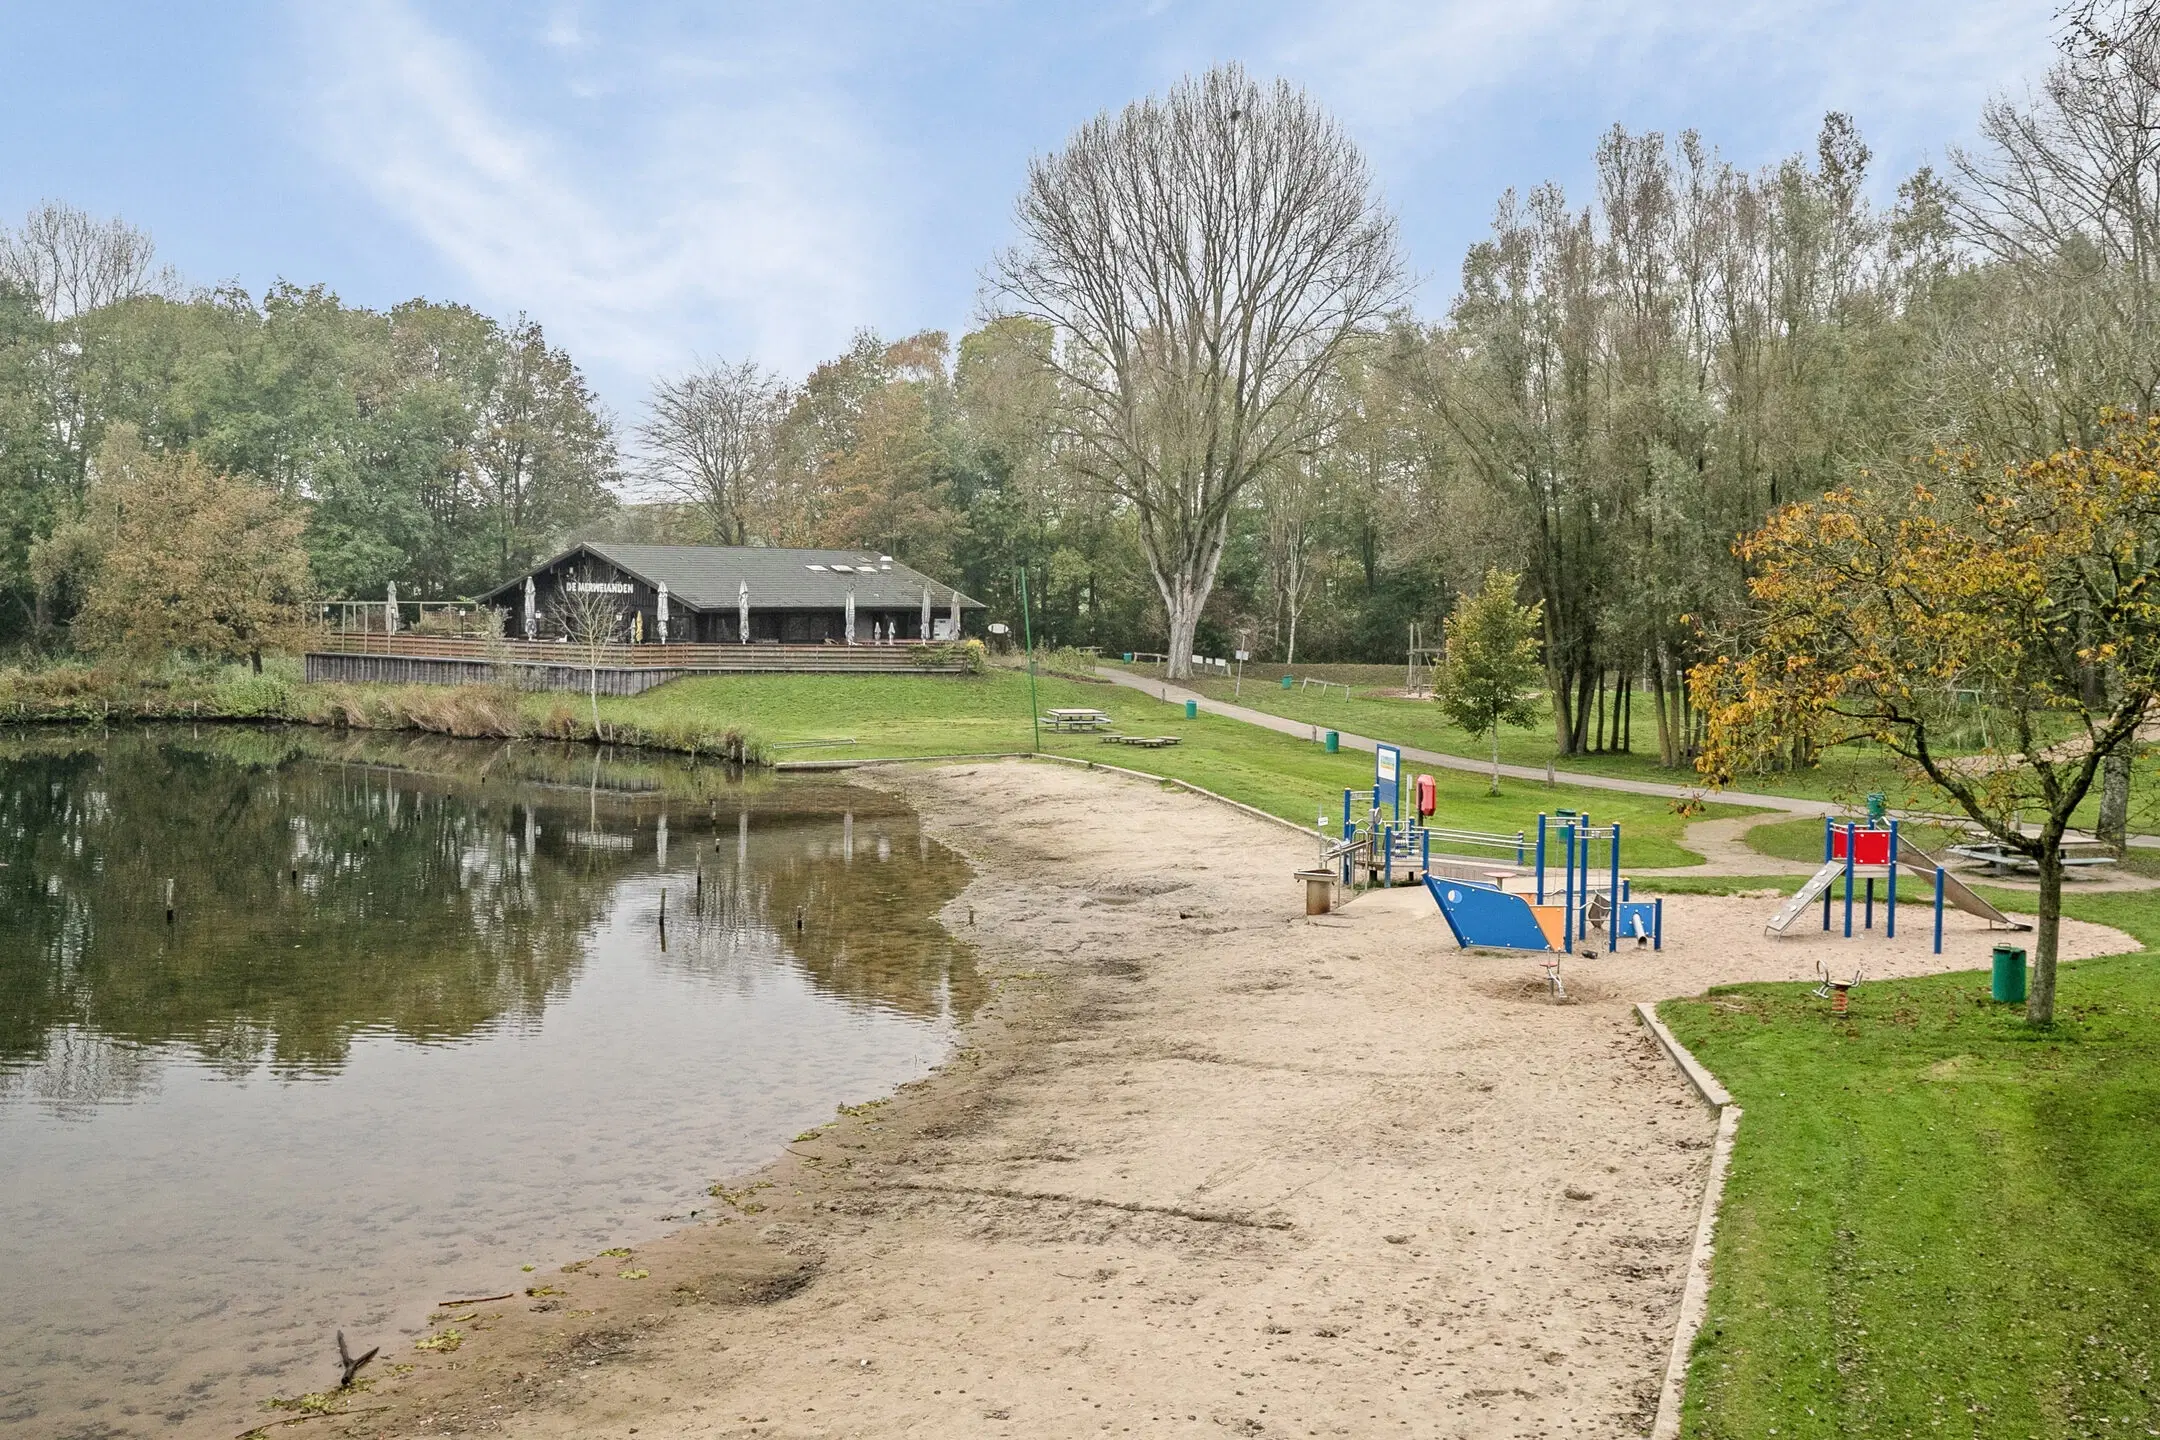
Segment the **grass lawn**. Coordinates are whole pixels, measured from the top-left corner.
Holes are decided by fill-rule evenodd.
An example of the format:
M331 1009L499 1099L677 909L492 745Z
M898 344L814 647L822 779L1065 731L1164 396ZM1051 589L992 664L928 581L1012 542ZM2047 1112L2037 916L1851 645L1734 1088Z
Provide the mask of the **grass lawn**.
M1027 751L1033 742L1026 674L995 668L983 676L739 676L681 680L634 698L601 702L607 719L644 725L739 725L757 734L784 761ZM1318 745L1208 714L1187 721L1180 706L1105 685L1042 676L1037 682L1040 707L1091 706L1107 710L1124 733L1180 736L1176 747L1152 751L1106 744L1096 735L1042 735L1043 749L1190 782L1305 826L1323 811L1339 818L1343 788L1370 788L1374 761L1365 753L1328 754ZM1501 797L1488 797L1484 779L1444 770L1437 775L1440 803L1437 822L1447 827L1511 833L1534 828L1538 810L1577 809L1623 826L1625 864L1646 867L1695 863L1701 858L1679 845L1685 823L1664 799L1518 781L1504 782ZM1745 814L1735 807L1712 807L1712 813Z
M1433 702L1384 696L1360 687L1347 697L1339 690L1325 692L1280 688L1281 667L1248 667L1242 685L1212 675L1186 683L1190 690L1303 722L1478 760L1490 758L1490 742L1451 725ZM1950 804L1930 788L1910 786L1896 763L1880 754L1839 748L1809 771L1750 774L1735 779L1734 790L1835 801L1860 809L1870 792L1884 792L1894 808L1942 811ZM1702 783L1694 771L1662 769L1656 761L1655 719L1648 699L1637 696L1633 753L1583 754L1556 762L1563 768L1581 773L1682 785ZM1500 748L1504 763L1541 767L1555 755L1551 724L1542 721L1529 727L1503 727ZM2130 828L2141 833L2160 832L2160 763L2147 759L2137 770L2131 805ZM1340 672L1355 685L1367 667L1297 666L1293 673L1329 678ZM2078 811L2078 823L2089 827L2097 813L2097 794ZM1373 685L1401 685L1401 670L1393 667L1389 679ZM1146 666L1119 666L1137 674L1158 674Z
M1854 993L1853 1019L1839 1023L1798 984L1731 987L1659 1008L1664 1019L1747 1110L1727 1185L1709 1311L1692 1360L1684 1434L1703 1437L1957 1436L2116 1436L2160 1433L2160 1248L2160 1185L2151 1156L2160 1137L2160 962L2148 953L2066 966L2054 1032L2029 1032L2017 1008L1992 1005L1982 973L1866 983ZM2068 914L2121 927L2150 947L2160 936L2160 902L2151 891L2071 896ZM2031 895L1995 889L1990 898L2030 908Z

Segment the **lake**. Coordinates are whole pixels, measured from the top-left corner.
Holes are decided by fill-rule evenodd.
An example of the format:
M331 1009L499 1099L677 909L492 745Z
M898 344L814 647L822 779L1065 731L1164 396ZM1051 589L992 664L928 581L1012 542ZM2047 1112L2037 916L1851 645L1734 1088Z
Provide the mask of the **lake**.
M983 994L968 953L934 918L970 876L894 796L828 780L744 776L674 757L553 745L208 726L0 736L0 743L0 1294L0 1438L232 1433L270 1418L261 1401L335 1384L334 1331L401 1359L436 1299L508 1291L542 1268L659 1234L712 1207L711 1183L769 1161L792 1135L932 1069Z

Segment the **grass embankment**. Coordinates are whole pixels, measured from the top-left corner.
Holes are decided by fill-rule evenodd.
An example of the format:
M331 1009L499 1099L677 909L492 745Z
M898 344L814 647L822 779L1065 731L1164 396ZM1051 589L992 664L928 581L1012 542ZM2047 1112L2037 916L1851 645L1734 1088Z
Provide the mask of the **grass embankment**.
M2141 1435L2160 1430L2160 1385L2152 1371L2160 1341L2160 1194L2151 1157L2160 1135L2160 965L2149 954L2081 962L2065 972L2055 1030L2032 1032L2018 1008L1991 1004L1984 973L1865 983L1854 995L1852 1019L1839 1022L1799 984L1732 987L1660 1008L1660 1014L1747 1111L1726 1189L1709 1311L1691 1365L1685 1434L1704 1437L1895 1435L2048 1436ZM2069 914L2124 929L2149 948L2160 936L2160 898L2153 892L2113 892L2069 897ZM2029 910L2032 896L1996 888L1989 898Z
M830 760L1026 752L1035 744L1027 675L995 666L983 675L748 675L681 680L633 698L601 699L599 740L731 759ZM278 721L360 730L412 730L471 738L595 739L587 697L568 692L523 693L498 687L312 686L301 682L296 664L284 659L256 677L243 666L193 667L175 664L148 675L127 675L75 666L0 672L0 718L22 721L233 720ZM1043 749L1192 783L1304 826L1340 812L1342 790L1372 785L1372 757L1358 753L1327 754L1320 746L1218 716L1185 720L1181 707L1103 683L1045 675L1036 681L1039 707L1084 706L1106 709L1124 733L1178 736L1180 744L1160 751L1105 744L1098 735L1042 733ZM1439 772L1441 825L1504 833L1534 828L1537 811L1569 807L1624 826L1626 864L1653 867L1698 863L1701 857L1679 844L1686 823L1665 799L1511 781L1496 799L1476 776Z
M995 667L980 677L890 676L738 676L683 680L632 699L602 701L603 718L659 729L722 725L741 727L782 761L1026 752L1034 744L1027 676ZM1036 682L1040 709L1086 706L1105 709L1122 733L1179 736L1179 745L1157 751L1107 744L1098 735L1041 733L1043 750L1191 783L1309 827L1321 813L1339 817L1342 790L1372 785L1373 759L1365 753L1328 754L1318 745L1210 714L1186 720L1181 707L1121 688L1042 675ZM1476 775L1440 771L1438 824L1507 834L1534 828L1537 811L1571 807L1623 825L1625 863L1649 867L1695 863L1701 858L1678 843L1686 823L1665 799L1511 780L1496 799ZM1737 808L1713 807L1713 813L1745 814Z
M1242 683L1212 675L1184 683L1205 696L1307 723L1476 760L1490 759L1491 741L1454 727L1434 703L1382 692L1402 686L1400 667L1338 666L1289 667L1296 678L1337 679L1352 686L1351 693L1280 687L1283 666L1248 666ZM1882 753L1840 748L1824 755L1818 765L1806 771L1769 771L1737 777L1731 788L1745 792L1831 801L1859 809L1870 793L1881 792L1899 809L1942 810L1947 802L1930 788L1911 785L1896 760ZM1555 760L1551 723L1501 728L1500 751L1502 762L1535 768L1551 763L1576 773L1708 788L1691 769L1671 770L1657 764L1654 711L1648 698L1637 695L1632 751L1577 755ZM2133 783L2130 828L2141 833L2160 832L2160 764L2141 763ZM2095 794L2077 811L2076 823L2090 827L2098 813ZM1117 665L1137 675L1157 675L1160 667Z

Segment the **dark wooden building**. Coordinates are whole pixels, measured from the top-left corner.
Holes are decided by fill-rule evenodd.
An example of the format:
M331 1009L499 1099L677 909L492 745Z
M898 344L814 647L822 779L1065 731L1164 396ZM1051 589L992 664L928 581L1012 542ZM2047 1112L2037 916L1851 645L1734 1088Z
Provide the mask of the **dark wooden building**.
M735 547L666 546L589 542L576 545L482 598L505 613L506 636L552 640L564 635L569 595L616 597L616 638L646 643L863 644L950 638L967 632L967 617L985 606L885 555L865 551Z

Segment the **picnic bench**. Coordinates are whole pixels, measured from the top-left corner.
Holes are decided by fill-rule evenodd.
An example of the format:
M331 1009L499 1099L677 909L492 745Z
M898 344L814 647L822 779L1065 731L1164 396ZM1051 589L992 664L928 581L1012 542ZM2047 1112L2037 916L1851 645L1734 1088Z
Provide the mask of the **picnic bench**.
M1972 864L1984 867L1990 876L2007 876L2020 873L2034 874L2038 872L2038 862L1998 842L1990 841L1949 846L1946 853ZM2074 853L2066 845L2062 860L2066 872L2115 865L2116 859L2110 852L2081 849Z
M1103 729L1111 723L1111 718L1102 710L1083 707L1053 708L1041 716L1041 722L1046 728L1060 732L1094 731Z
M1100 737L1103 743L1111 743L1144 748L1165 748L1180 743L1181 737L1174 735L1145 736L1139 735L1105 734Z

